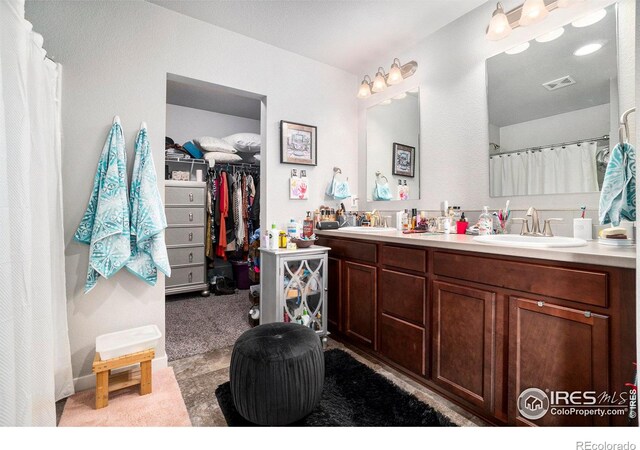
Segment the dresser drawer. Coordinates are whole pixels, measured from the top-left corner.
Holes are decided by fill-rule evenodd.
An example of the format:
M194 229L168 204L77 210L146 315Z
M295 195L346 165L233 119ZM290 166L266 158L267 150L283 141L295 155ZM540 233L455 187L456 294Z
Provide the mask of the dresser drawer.
M204 225L205 221L205 211L203 207L166 207L165 211L167 222L169 226L182 225L194 225L192 226Z
M166 186L165 189L165 206L179 206L194 205L200 206L205 204L205 189L198 187L188 187Z
M377 262L377 249L375 243L371 243L352 240L325 238L324 236L320 236L318 243L320 245L330 247L329 256L342 259L350 259L359 260L364 262L375 263Z
M384 265L402 269L415 271L425 273L427 269L427 252L422 249L416 249L386 245L383 245L381 252L381 260Z
M439 252L434 252L434 274L515 290L603 307L608 307L608 273L571 268L535 264Z
M178 228L166 228L166 246L185 246L204 245L205 231L204 227L182 227Z
M197 264L204 265L204 247L184 247L182 248L169 248L168 251L169 262L172 267L184 265Z
M171 287L194 284L201 284L205 282L205 273L204 266L198 266L179 268L173 268L172 271L171 277L166 278L166 287Z

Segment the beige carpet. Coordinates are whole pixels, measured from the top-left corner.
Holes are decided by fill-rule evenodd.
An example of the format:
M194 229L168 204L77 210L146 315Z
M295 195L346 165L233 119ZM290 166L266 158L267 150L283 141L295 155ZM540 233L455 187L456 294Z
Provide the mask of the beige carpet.
M95 410L95 390L82 391L72 396L67 400L59 425L61 427L99 426L142 427L150 426L157 427L182 426L191 426L191 422L172 368L168 367L153 372L153 393L140 397L138 386L133 387L110 393L108 407Z

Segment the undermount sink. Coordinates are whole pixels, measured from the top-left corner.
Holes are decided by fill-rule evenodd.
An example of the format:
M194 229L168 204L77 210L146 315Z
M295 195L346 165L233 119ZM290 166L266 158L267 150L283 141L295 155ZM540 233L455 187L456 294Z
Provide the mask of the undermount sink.
M555 236L551 237L541 236L526 236L514 234L506 234L502 235L485 235L473 237L473 240L477 242L494 245L514 247L541 248L555 248L578 247L587 245L587 241L577 238Z
M349 227L341 228L340 231L354 232L358 233L362 233L385 232L395 232L397 228L391 227L368 227L362 226L364 227Z

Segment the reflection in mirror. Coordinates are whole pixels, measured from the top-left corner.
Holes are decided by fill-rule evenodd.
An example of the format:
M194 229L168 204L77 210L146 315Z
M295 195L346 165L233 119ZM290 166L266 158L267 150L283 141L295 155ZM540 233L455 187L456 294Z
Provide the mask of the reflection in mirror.
M528 47L523 45L487 59L489 123L489 154L491 197L505 196L595 192L600 190L608 160L609 148L615 144L618 107L616 26L616 10L613 4L601 20L588 26L567 24L561 29L551 30L530 42Z
M417 88L384 101L367 109L366 116L366 141L367 159L366 184L368 201L389 200L410 200L418 199L420 194L419 185L419 136L420 132L419 107L419 91Z

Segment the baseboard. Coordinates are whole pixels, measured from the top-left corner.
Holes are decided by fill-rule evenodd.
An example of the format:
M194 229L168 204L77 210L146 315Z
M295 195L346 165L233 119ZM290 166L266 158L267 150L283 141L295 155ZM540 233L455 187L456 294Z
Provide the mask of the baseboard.
M75 392L79 392L84 390L91 389L95 388L95 374L91 374L87 375L78 377L73 380L74 384ZM154 358L152 362L152 370L155 371L164 368L168 366L168 359L166 355L158 358Z

